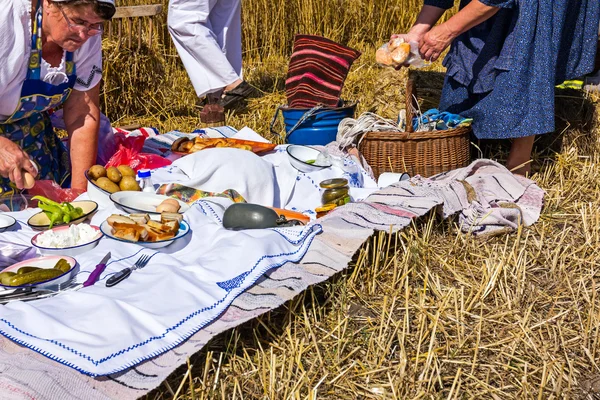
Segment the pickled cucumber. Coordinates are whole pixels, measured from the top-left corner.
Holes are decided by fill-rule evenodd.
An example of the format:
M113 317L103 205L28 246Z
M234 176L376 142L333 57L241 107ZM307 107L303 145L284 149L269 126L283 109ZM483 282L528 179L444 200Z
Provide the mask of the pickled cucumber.
M70 264L64 259L61 258L54 267L54 269L57 269L63 272L64 273L68 272L71 268Z
M1 273L0 274L0 283L4 285L8 285L10 278L11 278L17 274L13 272L3 272Z
M40 269L35 271L20 275L18 274L10 279L8 285L11 286L18 286L46 281L56 277L64 273L60 270L51 268L49 269Z
M27 266L18 268L17 275L20 275L35 271L40 269L39 267Z

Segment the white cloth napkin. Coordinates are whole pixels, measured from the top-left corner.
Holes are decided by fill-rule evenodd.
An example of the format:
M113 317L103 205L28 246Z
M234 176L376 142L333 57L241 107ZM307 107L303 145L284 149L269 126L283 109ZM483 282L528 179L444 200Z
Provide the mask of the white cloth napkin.
M0 333L7 337L52 359L88 375L104 375L117 372L173 348L216 318L233 300L268 270L290 261L297 262L303 257L315 235L322 231L319 224L303 227L237 231L228 231L222 227L221 221L224 210L231 202L227 199L213 198L197 201L185 215L185 220L190 224L192 232L165 248L153 250L136 245L103 238L93 250L75 257L82 268L76 281L83 282L105 254L110 251L112 256L100 281L93 286L31 302L14 302L0 308ZM111 288L105 286L106 279L112 274L133 264L143 253L153 256L147 266L133 272L129 278ZM24 224L33 211L12 214L21 222L18 230L0 233L0 240L28 243L35 233ZM97 226L118 209L111 207L98 211L91 222Z

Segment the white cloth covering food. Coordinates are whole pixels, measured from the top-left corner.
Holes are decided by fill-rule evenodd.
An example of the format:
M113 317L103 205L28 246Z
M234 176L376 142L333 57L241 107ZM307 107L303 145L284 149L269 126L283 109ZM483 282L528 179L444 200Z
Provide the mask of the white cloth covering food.
M241 37L241 0L170 0L168 14L168 26L171 36L196 92L199 97L219 90L241 78L242 60Z
M0 121L4 121L14 113L19 101L23 82L26 78L28 62L31 50L31 13L32 7L31 0L12 0L2 2L2 12L0 12L0 58L1 62L0 73ZM88 39L73 55L76 68L77 78L74 89L80 91L86 91L96 86L101 79L102 71L101 36L97 35ZM41 74L45 81L56 85L66 80L64 54L63 59L58 67L53 68L47 62L42 59Z

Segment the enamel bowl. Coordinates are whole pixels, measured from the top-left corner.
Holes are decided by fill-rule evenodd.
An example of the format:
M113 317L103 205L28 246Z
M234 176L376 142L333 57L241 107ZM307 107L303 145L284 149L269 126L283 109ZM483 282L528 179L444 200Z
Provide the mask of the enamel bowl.
M147 248L154 249L165 247L169 245L175 241L180 239L187 235L190 231L190 228L188 224L184 219L180 223L180 227L178 232L176 236L172 238L153 242L145 241L133 241L127 240L113 236L113 228L109 225L108 221L104 221L100 226L100 229L104 235L105 235L109 238L122 242L136 244ZM155 220L160 220L160 215L155 214L150 217Z
M53 247L44 247L39 244L39 237L49 231L39 233L34 236L31 240L32 245L38 249L42 255L69 256L75 256L86 252L96 247L103 235L99 227L95 226L91 226L97 233L95 237L89 241L85 243L74 246L64 247L59 248ZM56 233L68 232L70 226L61 226L50 230Z
M7 215L3 213L0 213L0 232L4 232L12 227L16 224L16 219L11 216Z
M29 266L49 269L54 267L61 258L66 260L72 268L69 271L49 280L35 283L18 286L9 286L0 284L0 287L3 287L7 289L12 289L32 287L41 288L55 286L68 282L74 278L79 271L79 266L74 258L66 256L45 256L27 260L12 265L2 270L2 272L17 272L22 267Z
M90 199L94 201L99 205L103 207L108 207L112 205L110 198L110 193L101 188L95 184L88 174L87 169L84 174L87 180L87 192Z
M324 164L317 164L316 160L321 152L311 147L302 145L289 145L286 149L288 156L288 158L292 166L301 172L306 173L314 172L332 166L331 162Z
M153 193L141 192L122 191L110 194L110 200L119 208L131 214L140 213L157 214L156 207L165 200L170 199L176 200L180 206L178 213L182 214L188 210L190 206L182 201L168 196Z
M94 201L83 200L85 201L74 201L69 203L74 207L81 207L84 213L78 218L73 220L68 224L77 224L83 222L89 218L96 212L98 208L98 204ZM32 229L37 230L44 230L49 229L50 221L48 217L45 212L41 211L31 217L30 217L27 223ZM63 222L56 222L54 225L55 227L67 225Z

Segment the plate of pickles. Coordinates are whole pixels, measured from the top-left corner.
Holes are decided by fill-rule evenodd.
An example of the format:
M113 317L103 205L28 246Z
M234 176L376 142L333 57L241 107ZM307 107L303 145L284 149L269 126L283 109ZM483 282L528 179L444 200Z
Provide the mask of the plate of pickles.
M26 288L32 287L41 288L49 287L59 285L67 282L74 278L78 271L79 266L74 258L66 256L45 256L37 258L30 259L11 265L0 272L0 286L7 289Z

